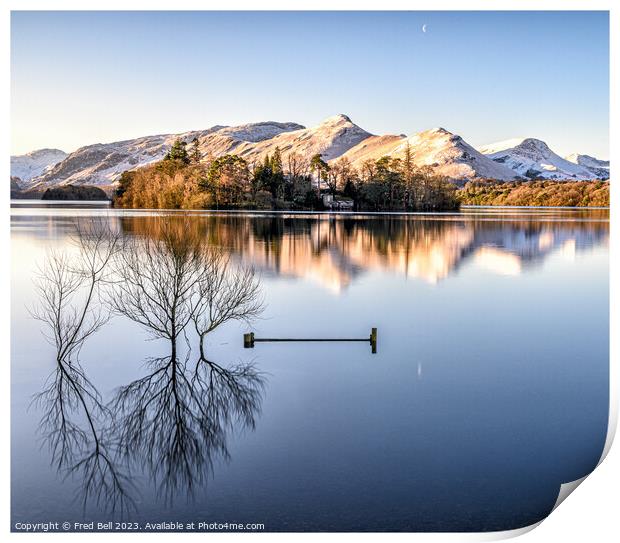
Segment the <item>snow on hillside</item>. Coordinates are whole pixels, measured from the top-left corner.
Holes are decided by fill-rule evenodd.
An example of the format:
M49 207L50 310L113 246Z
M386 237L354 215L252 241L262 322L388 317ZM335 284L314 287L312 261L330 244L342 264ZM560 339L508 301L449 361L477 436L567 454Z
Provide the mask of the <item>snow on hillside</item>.
M591 170L576 163L571 162L554 153L545 142L534 138L527 138L523 139L513 139L482 146L479 151L497 163L504 165L516 172L520 176L528 178L540 178L564 180L587 180L596 177Z
M110 185L114 183L124 171L147 165L162 159L178 137L189 144L196 137L203 157L237 153L250 163L262 160L265 154L272 154L278 147L285 159L288 154L297 153L307 159L318 153L328 162L344 156L358 169L367 160L376 160L384 156L402 158L408 145L415 165L432 167L435 172L456 180L465 180L479 177L503 180L540 176L552 179L588 179L609 177L609 163L584 155L572 155L566 159L559 157L544 142L530 138L509 140L475 149L459 136L441 128L424 131L410 136L402 135L375 136L356 125L346 115L340 114L328 118L316 126L308 128L296 123L261 122L234 126L214 126L206 130L174 134L148 136L112 143L87 145L67 155L60 150L46 149L11 158L11 176L19 177L22 189L68 184Z
M565 157L568 161L586 168L590 171L597 177L603 179L608 179L609 177L610 162L607 160L601 160L589 155L575 153Z
M453 179L463 180L478 177L482 177L506 180L512 179L516 176L511 170L490 160L477 151L460 137L442 128L436 128L408 136L384 136L369 138L347 152L343 156L349 159L354 167L358 168L367 160L376 160L384 156L389 156L403 159L407 145L409 146L413 161L416 166L432 166L435 172Z
M41 176L31 180L30 185L46 186L60 184L82 184L109 185L115 182L123 171L134 169L161 160L178 137L189 144L195 137L199 140L201 148L205 148L204 141L211 142L208 149L211 154L216 155L232 152L235 147L243 141L257 142L265 138L271 138L282 131L298 129L302 126L294 123L279 123L265 122L232 127L215 126L207 130L165 135L150 136L106 144L96 144L83 147L70 154L61 162Z
M265 141L269 141L281 134L304 129L303 125L292 123L261 122L261 123L248 124L231 127L227 127L214 131L199 138L199 148L203 156L220 156L226 154L241 154L242 149L251 149L261 142Z
M42 187L60 184L82 184L109 185L124 171L156 161L161 160L172 144L176 136L164 135L158 135L105 144L95 144L82 147L71 153L62 161L38 178L32 179L30 185Z
M10 156L10 175L20 179L22 183L26 183L35 177L40 175L53 166L64 159L68 154L58 149L40 149L21 155Z
M306 128L302 125L291 122L284 123L270 122L255 123L223 128L218 130L218 134L230 137L241 141L252 142L258 142L272 138L284 132L288 132Z
M235 152L250 162L267 154L273 154L277 146L284 156L293 153L297 153L307 158L311 158L314 154L321 154L324 160L329 160L337 157L372 135L352 122L350 118L341 114L327 118L317 126L282 133L272 138L253 145L246 143L239 145Z

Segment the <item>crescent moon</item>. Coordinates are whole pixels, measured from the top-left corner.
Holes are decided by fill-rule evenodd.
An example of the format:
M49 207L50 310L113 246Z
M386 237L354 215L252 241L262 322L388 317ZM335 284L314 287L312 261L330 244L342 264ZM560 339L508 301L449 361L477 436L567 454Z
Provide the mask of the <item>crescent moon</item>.
M422 27L423 34L424 33L426 33L427 29L427 24L423 24Z

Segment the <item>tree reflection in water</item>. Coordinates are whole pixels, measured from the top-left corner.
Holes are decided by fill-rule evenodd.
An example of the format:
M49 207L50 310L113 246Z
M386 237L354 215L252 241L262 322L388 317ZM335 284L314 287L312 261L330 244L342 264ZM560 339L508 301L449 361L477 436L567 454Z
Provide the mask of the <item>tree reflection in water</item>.
M81 480L81 495L84 505L91 500L107 509L127 509L134 504L128 492L131 484L125 472L120 469L114 459L114 453L107 439L105 426L111 417L110 410L104 403L97 389L85 372L80 361L80 353L86 341L109 320L109 315L99 301L108 273L108 265L120 248L119 237L100 221L94 221L87 227L76 225L78 255L73 259L68 254L51 253L34 281L39 297L39 304L31 310L32 316L43 324L43 334L55 350L55 366L42 391L32 399L43 412L39 427L43 440L49 447L53 465L66 476L75 476Z
M52 454L52 462L61 472L81 478L83 506L92 500L107 510L127 510L135 504L129 470L135 465L147 470L162 496L171 501L180 490L191 496L195 488L205 484L217 458L228 459L227 433L234 428L253 428L261 405L265 379L250 362L226 366L210 361L205 351L205 337L216 328L230 321L250 321L263 311L260 284L252 268L236 268L224 253L205 244L202 237L190 229L187 220L162 217L149 233L122 240L105 225L93 222L88 232L78 226L76 263L64 255L50 255L37 284L41 304L32 313L44 325L46 336L56 348L56 368L42 392L34 400L44 410L40 428ZM107 405L79 362L79 352L87 339L99 330L111 317L106 308L141 325L155 338L167 340L170 350L166 356L147 359L148 374L120 388ZM183 358L179 354L179 340L183 336L188 347ZM190 336L195 331L198 355L193 353ZM79 410L87 423L75 422Z
M189 368L188 361L168 356L149 360L149 374L121 388L111 404L116 415L113 430L119 449L127 460L141 463L147 468L159 491L170 502L178 490L184 490L191 495L195 487L203 485L212 469L214 458L228 458L227 433L235 424L254 428L256 414L260 408L264 380L249 363L227 368L203 359L193 368Z

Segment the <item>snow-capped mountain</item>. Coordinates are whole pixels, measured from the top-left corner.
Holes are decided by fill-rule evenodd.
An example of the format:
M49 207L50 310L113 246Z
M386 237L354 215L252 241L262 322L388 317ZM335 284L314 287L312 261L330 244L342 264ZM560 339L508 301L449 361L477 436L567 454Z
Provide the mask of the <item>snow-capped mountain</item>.
M23 155L19 155L11 156L10 162L11 166L11 177L19 178L21 182L26 183L32 179L39 176L59 162L63 160L67 155L64 151L57 149L39 149Z
M610 162L608 161L597 159L589 155L575 153L565 157L568 161L586 168L595 174L597 178L605 179L609 178L609 174Z
M478 150L497 163L506 166L524 178L537 178L571 180L588 180L597 177L590 169L577 163L568 161L553 152L545 142L534 138L526 138L522 139L513 139L482 146Z
M435 172L454 180L464 180L480 177L506 180L515 179L515 173L508 168L491 160L466 143L463 138L442 128L435 128L409 136L374 136L365 140L345 153L343 157L348 158L354 167L358 168L367 160L376 160L383 156L389 156L395 158L403 158L408 144L412 159L416 166L432 166Z
M372 135L356 125L345 115L336 115L311 128L295 123L262 122L231 127L216 126L204 131L165 135L150 136L118 142L85 146L70 154L63 161L40 176L31 179L26 188L41 187L59 184L84 184L109 185L116 181L123 171L150 164L163 158L175 140L179 138L188 143L197 137L202 155L219 156L231 153L238 154L250 162L261 159L267 153L272 154L278 146L284 156L295 151L307 158L319 153L327 160L339 156L350 148Z
M27 188L35 186L43 187L60 184L84 184L107 185L112 183L123 171L154 162L162 159L176 138L176 135L158 135L105 144L95 144L82 147L71 153L61 162L57 164L42 175L31 180ZM193 137L194 133L189 133L188 137Z
M506 141L476 149L464 141L462 137L439 127L410 135L373 135L356 125L346 115L340 114L328 118L316 126L308 128L296 123L263 122L233 126L214 126L205 130L173 134L148 136L111 143L87 145L67 155L61 151L46 149L11 158L11 176L18 177L20 185L25 190L65 184L88 184L108 186L114 183L124 171L147 165L162 159L178 137L189 144L196 137L203 157L215 157L232 153L240 155L250 163L259 161L279 148L284 159L291 153L297 153L307 159L318 153L328 162L345 156L357 169L367 160L376 160L385 155L402 159L408 146L414 165L431 167L434 171L456 181L463 181L479 177L507 180L537 176L558 179L609 178L609 163L584 155L572 155L566 159L559 157L543 142L532 138Z
M271 138L284 131L297 129L302 126L294 123L281 123L266 122L233 127L215 126L207 130L165 135L150 136L106 144L96 144L83 147L70 154L61 162L40 176L31 180L29 187L37 185L42 187L59 184L82 184L109 185L116 181L123 171L146 165L161 160L178 137L189 144L196 137L201 143L201 148L214 156L235 152L236 147L243 142L256 142Z
M277 146L284 156L294 152L308 159L316 154L321 154L324 160L330 160L340 156L352 147L372 135L352 122L350 118L345 115L340 114L328 118L315 127L307 128L297 124L295 129L284 131L269 139L265 138L255 142L247 139L238 143L234 148L234 152L250 162L261 159L266 154L273 154ZM201 150L213 153L213 145L209 138L204 138L201 142Z
M271 140L284 133L289 133L305 128L297 123L260 122L231 127L220 127L198 137L199 144L199 148L203 156L220 156L226 154L240 154L245 151L253 149L262 142Z

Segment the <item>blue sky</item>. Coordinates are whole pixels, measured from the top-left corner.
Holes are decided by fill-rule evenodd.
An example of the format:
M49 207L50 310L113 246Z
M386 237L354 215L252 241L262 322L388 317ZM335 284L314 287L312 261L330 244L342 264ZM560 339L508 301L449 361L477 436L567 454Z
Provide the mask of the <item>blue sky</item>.
M148 135L267 120L293 121L310 126L335 113L343 113L372 133L412 133L437 126L456 132L474 146L515 137L538 137L562 155L577 151L607 159L609 151L609 33L607 12L13 12L11 37L12 153L20 153L43 147L57 147L69 152L82 145Z

